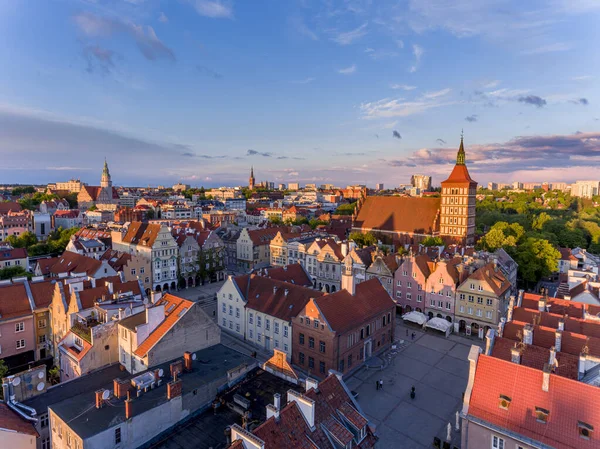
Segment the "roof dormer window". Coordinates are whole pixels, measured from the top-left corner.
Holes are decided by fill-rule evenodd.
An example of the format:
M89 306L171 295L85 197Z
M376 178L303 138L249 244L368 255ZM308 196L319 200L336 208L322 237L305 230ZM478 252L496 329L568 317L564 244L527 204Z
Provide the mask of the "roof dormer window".
M506 410L508 410L510 406L511 400L511 398L507 396L503 395L500 395L499 398L499 408Z
M539 407L535 407L536 420L541 423L547 423L549 414L549 410Z
M578 432L580 437L584 439L589 440L591 439L594 428L590 425L584 422L580 421L578 421Z

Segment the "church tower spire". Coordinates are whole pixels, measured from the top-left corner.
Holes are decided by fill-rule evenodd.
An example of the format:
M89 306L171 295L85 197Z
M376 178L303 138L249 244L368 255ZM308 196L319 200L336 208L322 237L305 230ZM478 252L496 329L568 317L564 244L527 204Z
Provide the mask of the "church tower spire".
M465 159L464 142L463 144L464 135L462 131L461 134L461 139L459 149L457 155L456 165L465 165Z
M255 185L255 179L253 170L253 166L251 166L251 172L250 174L248 188L251 190L253 190Z
M103 188L107 188L112 187L112 183L110 174L106 159L105 157L104 165L101 178L100 186Z

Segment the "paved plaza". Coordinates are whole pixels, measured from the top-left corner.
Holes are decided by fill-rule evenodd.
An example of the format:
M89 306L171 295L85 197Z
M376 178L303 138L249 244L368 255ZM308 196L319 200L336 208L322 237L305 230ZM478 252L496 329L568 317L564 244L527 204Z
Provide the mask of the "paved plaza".
M405 326L400 322L396 327L396 338L404 340L396 355L391 358L388 366L382 370L378 369L362 369L346 381L350 389L359 393L358 402L376 428L376 432L380 438L379 447L383 449L423 449L432 447L434 436L446 441L448 423L452 424L451 444L460 447L460 431L456 431L456 413L461 407L463 393L467 383L469 368L467 357L472 343L483 345L482 342L452 335L448 338ZM376 382L381 378L384 384L383 390L376 391ZM416 396L414 400L409 397L412 385L416 388ZM410 338L415 331L415 340ZM407 328L409 332L408 338L406 334Z

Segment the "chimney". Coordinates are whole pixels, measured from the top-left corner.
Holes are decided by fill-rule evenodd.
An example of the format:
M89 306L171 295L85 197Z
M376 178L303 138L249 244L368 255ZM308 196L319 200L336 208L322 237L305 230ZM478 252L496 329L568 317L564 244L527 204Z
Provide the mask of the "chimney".
M127 398L125 401L125 413L126 419L130 419L132 416L132 401L130 395L130 391L127 391Z
M515 305L515 298L512 294L510 297L507 313L506 321L510 322L511 320L512 322L513 313Z
M100 389L95 392L96 406L97 409L99 409L103 407L104 402L103 395L105 390L104 389Z
M307 423L310 429L313 431L315 430L315 401L309 398L304 395L293 390L288 390L287 395L287 400L288 404L295 401Z
M343 242L341 245L341 250L343 257L346 257L348 253L348 242Z
M586 369L587 355L586 353L582 352L579 357L579 365L578 372L579 370L578 380L580 380L584 377L586 373Z
M175 377L183 371L183 363L182 359L177 361L170 364L170 371L171 375L175 380Z
M543 296L539 298L538 303L538 311L541 312L545 312L546 310L546 298Z
M487 330L486 338L486 342L485 355L490 356L492 352L494 344L495 336L495 330L491 328Z
M531 324L526 324L523 329L523 343L527 345L531 345L533 342L533 325Z
M178 379L177 373L176 373L172 381L167 384L167 399L170 400L176 397L181 396L182 392L182 381Z
M546 363L544 366L543 371L543 376L542 389L545 393L549 391L550 377L551 370L550 365Z
M518 364L520 364L521 354L520 348L514 347L512 348L511 349L511 362Z
M565 326L566 317L564 317L560 319L558 323L558 330L563 331Z
M184 366L186 371L192 371L192 356L191 352L187 351L184 354Z
M279 420L280 408L280 395L281 394L277 393L274 396L274 404L268 404L266 408L267 420L271 417L275 417L276 422L277 421Z
M116 378L113 382L114 389L114 393L113 393L116 398L120 399L129 393L129 386L130 384L127 380L123 379Z
M274 394L274 407L278 410L280 410L281 404L281 396L279 393L275 393L277 394Z
M553 346L552 346L549 351L549 358L548 365L549 365L551 369L555 367L557 363L556 360L556 348Z
M277 286L273 286L273 293L275 294L277 291Z
M560 352L561 351L562 335L563 331L559 329L558 328L555 332L555 343L554 348L555 346L556 351Z
M506 318L502 317L498 325L498 335L499 337L503 337L503 333L506 322Z
M289 292L290 291L286 288L284 291L284 295L287 296Z
M305 383L305 391L307 392L312 388L314 388L315 391L318 392L319 381L313 378L309 377L307 377Z
M522 302L524 293L524 290L519 290L517 299L517 303L516 305L517 307L521 307L522 306Z
M111 295L114 293L114 286L112 282L106 282L106 285L108 290Z

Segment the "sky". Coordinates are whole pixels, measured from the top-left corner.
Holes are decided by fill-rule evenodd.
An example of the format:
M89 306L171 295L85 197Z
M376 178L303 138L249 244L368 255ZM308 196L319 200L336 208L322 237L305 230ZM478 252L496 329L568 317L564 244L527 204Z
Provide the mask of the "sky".
M408 182L412 173L430 174L437 185L450 173L463 130L469 172L479 183L565 181L600 178L600 52L600 0L166 0L0 0L0 183L47 183L77 178L97 186L106 157L115 185L170 185L181 181L195 186L246 185L251 165L258 181L373 185L382 182L389 188Z

